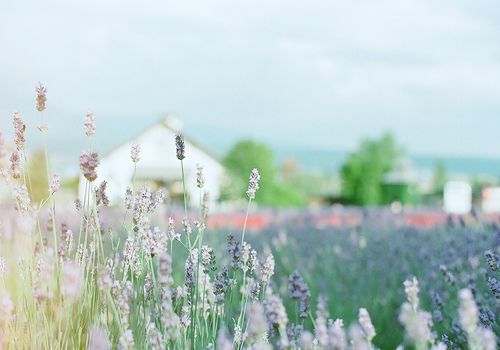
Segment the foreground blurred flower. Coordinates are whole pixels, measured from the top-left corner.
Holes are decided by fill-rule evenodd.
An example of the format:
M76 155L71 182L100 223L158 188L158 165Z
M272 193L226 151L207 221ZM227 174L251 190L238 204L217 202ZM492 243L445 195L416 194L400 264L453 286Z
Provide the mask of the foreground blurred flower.
M432 343L434 339L431 328L433 324L431 314L418 308L419 301L418 292L419 294L418 281L414 276L412 280L407 280L403 283L408 302L407 302L402 305L399 317L400 322L404 325L406 332L406 336L410 342L414 343L417 349L427 349L429 343Z
M90 335L89 343L87 349L90 350L106 350L110 349L110 346L106 332L106 330L100 327L92 326L89 331Z
M330 322L328 329L329 346L330 346L332 350L347 350L347 341L343 321L342 319L337 319L333 322Z
M172 300L172 288L173 283L172 272L172 260L171 256L164 252L159 258L158 263L158 276L161 289L162 305L161 303L162 313L160 318L163 327L165 331L164 335L166 340L174 340L178 338L180 334L180 319L173 309Z
M462 289L459 293L460 308L459 309L459 319L461 328L466 332L468 341L469 348L472 350L492 350L496 349L496 338L493 332L489 329L483 328L478 325L479 312L471 291L468 289Z
M185 143L184 138L182 134L179 133L175 135L176 155L179 160L183 160L185 157Z
M18 183L14 185L14 195L17 203L17 207L18 211L24 215L28 213L30 205L30 199L29 194L27 188L24 184L18 184Z
M0 159L4 158L7 154L7 150L4 137L1 131L0 133Z
M46 95L47 91L46 87L39 83L36 87L36 96L37 94L36 101L36 107L39 112L43 112L46 108L46 102L47 100Z
M368 342L371 342L374 337L376 336L376 332L371 320L370 316L368 312L365 308L360 308L359 311L358 317L358 321L362 328Z
M10 174L14 179L18 179L21 177L20 158L18 151L14 151L11 156L10 159Z
M229 337L225 328L221 327L218 333L216 350L217 349L222 350L233 350L233 342Z
M251 200L255 199L255 195L257 191L260 187L259 188L260 175L257 169L255 167L251 172L250 176L249 177L249 182L247 191L247 195Z
M284 306L281 297L275 294L273 294L271 288L268 287L266 291L266 295L263 303L269 326L270 329L277 327L280 337L280 344L286 347L288 341L286 331L286 327L288 323L288 317Z
M0 257L0 278L3 278L4 276L5 270L6 272L6 267L5 258L1 256Z
M419 292L418 281L414 276L412 280L407 280L402 284L404 284L405 292L407 296L407 300L409 301L415 311L416 310L418 309L419 301L418 294Z
M327 308L327 301L324 296L319 296L317 303L316 315L315 326L315 334L316 340L320 347L326 348L328 345L328 337L327 322L329 315Z
M59 191L60 187L60 176L56 174L55 173L52 177L50 185L48 190L50 195L51 195Z
M80 168L82 171L84 176L89 182L93 182L97 177L96 169L99 164L98 156L97 152L89 150L83 150L80 155Z
M4 292L0 297L0 328L2 328L12 320L14 311L14 305L10 296L8 293Z
M350 349L353 350L369 350L372 348L370 344L366 339L366 335L365 334L360 326L356 324L352 324L349 328L349 335L351 343L351 345Z
M21 115L17 112L15 112L13 116L13 122L15 135L14 136L14 140L16 145L17 151L22 152L24 151L25 139L25 138L24 134L26 129L26 125L24 123L21 118Z
M96 201L96 205L104 204L102 205L107 206L109 205L109 200L106 194L107 181L102 181L100 185L95 189Z
M264 345L264 340L266 336L267 329L265 312L264 308L262 304L257 302L252 304L248 308L247 321L248 325L247 332L247 337L246 341L252 344L252 349L264 349L266 345L270 348L269 344L265 344Z
M62 267L62 277L61 292L62 296L68 299L76 300L80 295L83 289L84 283L83 273L81 267L78 265L70 262L66 262Z
M147 335L148 343L151 349L154 350L160 350L162 349L163 341L160 331L156 328L156 325L152 322L150 322L147 327Z

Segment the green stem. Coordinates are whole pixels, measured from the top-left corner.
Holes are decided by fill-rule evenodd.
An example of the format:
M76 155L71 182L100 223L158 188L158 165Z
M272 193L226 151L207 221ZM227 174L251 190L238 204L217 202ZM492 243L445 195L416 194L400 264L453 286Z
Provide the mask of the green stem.
M249 212L250 207L252 199L250 198L248 202L244 224L242 234L241 240L241 244L243 244L247 223Z

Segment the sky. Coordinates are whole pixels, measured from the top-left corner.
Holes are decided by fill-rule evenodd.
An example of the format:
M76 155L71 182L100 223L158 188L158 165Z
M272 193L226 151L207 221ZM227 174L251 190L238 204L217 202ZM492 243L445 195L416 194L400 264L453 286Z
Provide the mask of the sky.
M402 146L411 153L422 154L500 157L500 2L483 0L436 0L262 1L215 0L211 1L129 1L125 0L57 1L0 1L0 129L10 138L12 111L19 110L31 128L33 148L39 146L39 136L33 131L42 117L34 109L34 87L40 80L48 89L47 109L43 116L50 126L48 140L50 152L77 160L79 150L86 146L82 124L87 111L94 111L97 125L96 146L106 150L154 123L167 113L173 113L183 121L185 134L212 148L225 148L241 138L253 138L272 145L347 150L353 150L361 138L377 136L387 130L392 131Z

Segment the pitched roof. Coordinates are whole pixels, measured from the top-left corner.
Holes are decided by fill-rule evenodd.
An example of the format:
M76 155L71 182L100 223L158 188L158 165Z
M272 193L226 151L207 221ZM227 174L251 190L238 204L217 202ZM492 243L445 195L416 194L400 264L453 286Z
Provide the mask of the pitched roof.
M196 148L200 150L217 162L221 163L219 157L202 145L194 141L185 135L182 131L182 122L172 114L168 113L163 117L159 120L145 128L140 131L133 136L111 148L109 151L105 152L101 159L104 159L109 156L115 151L121 147L125 144L131 141L136 139L153 128L159 125L167 129L173 133L181 132L185 138L185 142Z

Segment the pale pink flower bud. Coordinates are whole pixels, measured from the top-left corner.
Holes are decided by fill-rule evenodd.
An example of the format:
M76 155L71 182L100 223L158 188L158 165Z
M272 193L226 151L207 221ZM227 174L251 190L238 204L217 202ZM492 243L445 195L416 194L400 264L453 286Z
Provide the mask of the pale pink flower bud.
M138 163L140 160L140 154L141 148L140 150L140 145L136 143L133 143L131 149L131 158L134 163Z
M85 178L90 182L94 181L97 177L96 169L99 164L98 156L97 152L88 150L83 150L80 155L80 167L82 171Z
M37 94L36 101L36 107L39 112L43 112L46 108L46 102L47 100L46 95L47 91L46 87L39 83L36 87L36 96Z
M56 174L55 173L52 177L48 192L49 191L50 194L53 194L59 191L60 187L60 176Z
M95 120L94 115L92 112L88 112L86 115L85 122L84 121L85 132L88 137L90 137L94 135L95 133Z
M21 152L24 150L25 141L25 137L24 134L26 129L26 125L24 123L21 118L21 115L17 112L15 112L13 116L13 122L15 134L14 137L15 144L18 151Z

